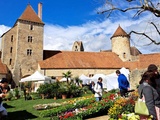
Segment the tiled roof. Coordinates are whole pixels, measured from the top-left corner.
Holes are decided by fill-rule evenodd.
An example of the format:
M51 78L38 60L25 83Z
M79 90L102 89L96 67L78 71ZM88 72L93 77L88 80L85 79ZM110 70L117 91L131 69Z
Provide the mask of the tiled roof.
M38 23L44 24L40 18L38 16L31 6L31 5L28 4L28 5L25 10L19 18L19 20L24 20Z
M143 69L148 67L148 65L153 64L154 64L160 67L160 53L155 53L153 54L143 54L139 55L139 69Z
M2 63L1 58L0 61L0 74L7 74L7 66L6 65Z
M130 51L131 49L131 55L136 56L140 54L143 54L135 47L131 47Z
M119 26L111 38L112 39L114 37L122 36L125 37L129 37L127 38L131 37L122 29L120 25Z
M56 54L49 58L39 62L41 69L46 68L54 69L59 68L59 69L70 68L76 69L81 68L86 68L84 69L91 68L103 69L109 68L107 69L114 68L120 68L125 65L124 64L122 61L115 53L111 52L80 52L66 51L62 51L56 52L58 51L52 51L57 53Z

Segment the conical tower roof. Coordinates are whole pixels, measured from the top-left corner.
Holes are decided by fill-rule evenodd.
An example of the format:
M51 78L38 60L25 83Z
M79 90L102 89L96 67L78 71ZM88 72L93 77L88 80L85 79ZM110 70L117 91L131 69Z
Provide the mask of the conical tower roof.
M33 22L44 24L40 18L38 16L29 3L26 8L22 14L19 18L18 20L23 20Z
M112 39L114 37L122 36L125 37L131 37L121 28L120 24L119 26L111 38Z

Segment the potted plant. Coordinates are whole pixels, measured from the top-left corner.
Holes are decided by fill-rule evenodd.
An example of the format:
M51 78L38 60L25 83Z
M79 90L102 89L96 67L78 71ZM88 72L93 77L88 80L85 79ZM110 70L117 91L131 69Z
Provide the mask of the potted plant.
M51 93L54 98L54 100L56 100L58 95L59 82L58 81L54 83L52 83L51 88Z
M20 98L19 90L17 86L14 90L14 94L15 98L16 99Z
M60 84L58 92L62 95L62 99L66 99L67 95L68 95L69 89L68 84L65 82L64 82L60 83Z
M14 94L10 91L8 91L5 97L6 100L9 101L12 99L13 95Z

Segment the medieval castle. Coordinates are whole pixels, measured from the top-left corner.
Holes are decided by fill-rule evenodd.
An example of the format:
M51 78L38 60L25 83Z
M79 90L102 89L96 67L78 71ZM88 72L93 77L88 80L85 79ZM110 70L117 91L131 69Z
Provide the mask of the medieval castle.
M84 51L84 49L82 41L77 41L73 44L72 51L60 51L43 50L43 38L44 24L41 18L42 14L42 5L40 2L38 5L38 16L30 5L27 6L25 10L22 14L17 20L11 29L6 32L1 36L2 40L0 68L0 78L7 77L11 84L18 85L21 78L28 76L32 74L37 70L43 74L47 76L53 76L57 78L57 79L62 77L62 73L69 71L73 72L72 73L73 77L83 74L87 76L92 75L97 73L108 74L112 73L121 68L124 67L130 70L130 78L131 84L134 88L139 81L141 75L146 69L149 64L153 63L160 67L160 53L150 54L141 54L141 52L134 47L130 47L130 36L119 26L112 36L111 35L112 50L108 50L97 52L90 52Z

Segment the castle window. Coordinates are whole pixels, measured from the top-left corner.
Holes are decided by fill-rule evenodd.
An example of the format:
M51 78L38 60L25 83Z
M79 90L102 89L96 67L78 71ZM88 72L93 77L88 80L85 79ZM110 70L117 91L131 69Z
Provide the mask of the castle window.
M126 58L126 53L123 53L123 58Z
M93 74L89 74L89 77L93 77L95 75Z
M11 42L13 42L13 34L11 37Z
M32 54L32 50L31 49L27 49L27 56L31 56Z
M12 61L12 59L9 60L9 65L11 65Z
M12 48L13 50L12 46L10 49L10 53L12 53Z
M78 51L78 49L76 45L75 47L75 51Z
M33 30L33 25L30 25L30 30Z
M32 36L28 36L28 42L32 42Z

